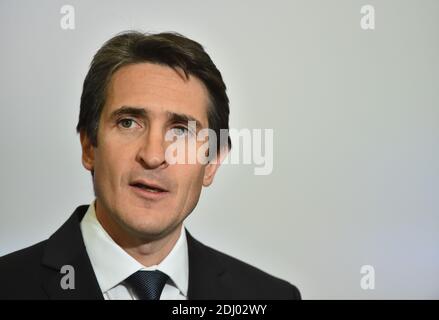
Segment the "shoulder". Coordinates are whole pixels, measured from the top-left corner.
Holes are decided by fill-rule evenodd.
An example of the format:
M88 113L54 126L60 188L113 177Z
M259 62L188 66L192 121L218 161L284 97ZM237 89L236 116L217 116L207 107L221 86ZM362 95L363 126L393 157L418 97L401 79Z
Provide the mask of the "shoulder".
M247 287L257 291L262 292L268 297L275 297L275 299L301 299L300 293L296 286L286 281L269 274L247 263L212 248L209 248L226 267L230 274L230 278L233 278L234 283L241 283L241 287Z
M0 281L1 285L0 294L0 299L7 298L12 298L16 297L25 298L24 292L26 292L33 297L41 295L41 278L43 269L41 265L41 261L46 241L41 242L31 246L11 253L4 256L0 257Z
M47 239L31 246L8 254L0 257L0 276L5 274L3 272L19 272L25 269L33 268L41 263L41 259Z
M225 271L223 276L225 281L234 291L237 297L245 297L251 299L280 299L297 300L301 299L301 294L297 287L289 282L276 277L258 268L220 251L205 245L190 236L193 244L199 251L203 251L206 260L210 260L214 263L221 265Z

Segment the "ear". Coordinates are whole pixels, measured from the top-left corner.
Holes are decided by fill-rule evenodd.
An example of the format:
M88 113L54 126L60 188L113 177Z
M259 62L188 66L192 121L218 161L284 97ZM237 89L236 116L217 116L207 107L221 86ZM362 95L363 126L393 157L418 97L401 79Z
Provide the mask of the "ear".
M214 159L211 160L206 166L203 179L203 186L207 187L211 185L213 181L215 175L225 157L227 156L228 152L228 148L222 148L217 154Z
M87 134L83 131L81 132L80 133L80 139L82 150L82 163L85 168L86 169L90 171L94 171L94 148L96 148L92 145L90 140Z

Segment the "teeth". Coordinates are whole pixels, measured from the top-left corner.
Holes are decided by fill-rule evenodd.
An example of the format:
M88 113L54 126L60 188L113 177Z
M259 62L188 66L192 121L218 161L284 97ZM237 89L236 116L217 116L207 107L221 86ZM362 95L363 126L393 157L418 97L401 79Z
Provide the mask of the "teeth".
M156 193L160 191L156 189L151 189L146 187L145 189L150 192Z

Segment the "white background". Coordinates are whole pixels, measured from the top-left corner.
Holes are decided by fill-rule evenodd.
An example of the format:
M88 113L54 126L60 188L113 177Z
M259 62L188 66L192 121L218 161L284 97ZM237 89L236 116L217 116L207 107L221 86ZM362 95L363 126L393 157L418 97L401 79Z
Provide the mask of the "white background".
M90 174L81 166L79 137L75 133L82 83L93 55L104 42L118 32L129 29L148 31L177 31L202 43L224 76L231 102L231 128L274 128L274 170L270 176L254 176L252 165L230 165L222 167L213 185L205 190L198 206L187 221L187 228L204 243L237 257L298 286L304 299L360 299L439 298L439 143L439 63L439 1L205 1L10 1L0 0L0 139L1 149L0 184L0 255L25 247L50 236L68 217L78 205L91 203L93 196ZM366 4L374 5L376 12L376 30L366 32L360 28L360 7ZM76 30L62 30L60 9L66 3L75 7ZM375 290L362 290L360 268L365 264L375 266Z

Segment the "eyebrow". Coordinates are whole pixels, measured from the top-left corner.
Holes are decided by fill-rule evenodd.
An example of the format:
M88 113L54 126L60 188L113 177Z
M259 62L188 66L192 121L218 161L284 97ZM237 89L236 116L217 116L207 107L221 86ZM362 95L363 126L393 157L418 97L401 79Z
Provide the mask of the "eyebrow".
M149 110L142 107L127 106L123 106L113 111L110 115L110 119L114 120L122 116L131 116L140 118L145 119L147 118L149 113L151 113ZM169 122L183 123L187 123L190 121L195 121L197 128L203 128L203 125L200 120L190 115L182 113L178 113L167 111L166 110L166 114Z
M114 110L110 115L110 119L113 120L118 118L122 116L133 116L142 118L146 118L148 111L143 108L124 106L123 106L118 109Z

